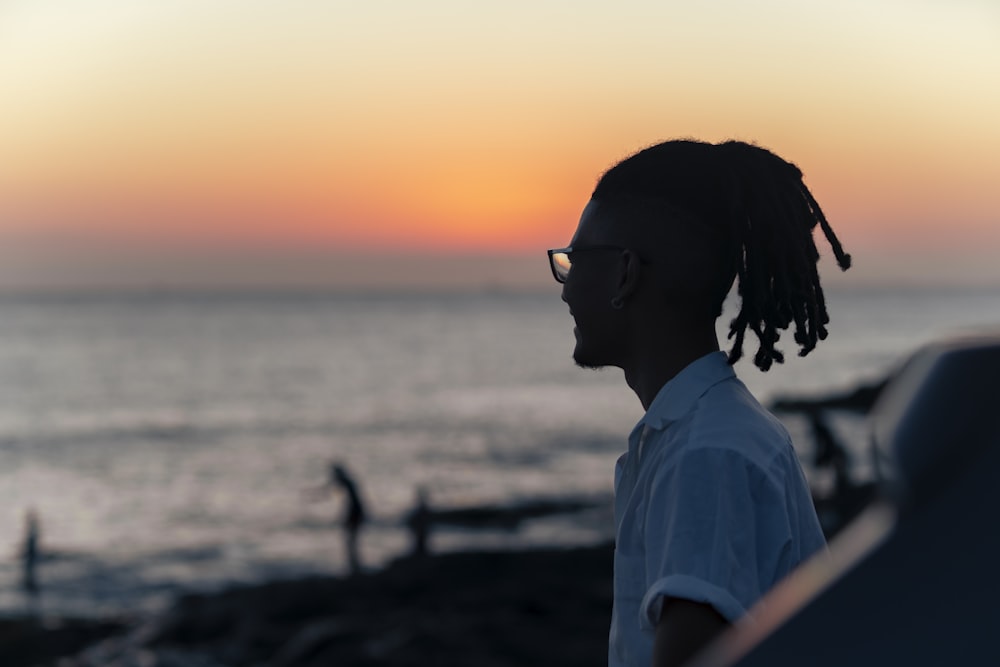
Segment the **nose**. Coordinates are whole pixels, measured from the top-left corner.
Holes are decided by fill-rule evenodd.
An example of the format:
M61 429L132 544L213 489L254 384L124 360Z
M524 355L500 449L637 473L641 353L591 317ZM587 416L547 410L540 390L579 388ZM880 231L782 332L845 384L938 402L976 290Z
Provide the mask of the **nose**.
M568 304L568 301L566 295L566 286L564 282L560 293L560 297L563 302Z

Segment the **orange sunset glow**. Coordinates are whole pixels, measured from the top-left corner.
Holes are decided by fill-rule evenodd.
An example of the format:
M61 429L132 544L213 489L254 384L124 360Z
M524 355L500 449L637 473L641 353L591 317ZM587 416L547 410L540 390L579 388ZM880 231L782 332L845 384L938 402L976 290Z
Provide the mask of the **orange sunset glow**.
M877 279L886 266L892 279L907 280L907 259L941 253L940 278L1000 283L992 258L1000 242L1000 5L984 0L944 2L741 2L681 3L506 2L484 6L454 1L345 3L88 1L17 0L0 5L0 243L4 257L0 288L93 282L124 285L171 284L173 261L202 262L198 280L213 282L212 263L234 267L225 280L267 284L298 256L323 267L325 257L378 253L435 258L468 254L539 259L539 280L544 279L543 249L566 242L596 179L612 162L645 145L670 137L753 140L796 162L858 264L857 279ZM302 282L335 285L345 277L316 271L302 273Z

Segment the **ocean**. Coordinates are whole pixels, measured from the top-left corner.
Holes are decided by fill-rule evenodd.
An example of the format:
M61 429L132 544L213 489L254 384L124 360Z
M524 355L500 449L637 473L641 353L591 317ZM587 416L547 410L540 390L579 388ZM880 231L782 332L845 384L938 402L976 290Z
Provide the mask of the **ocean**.
M409 536L403 521L421 487L434 507L450 508L572 498L594 501L596 509L528 521L515 530L442 529L431 536L432 550L585 544L611 538L611 470L642 410L617 369L588 371L572 364L572 321L554 286L551 293L414 294L116 294L1 296L0 310L0 614L18 613L28 606L66 613L94 614L158 608L181 590L205 590L237 582L345 571L346 561L338 525L345 501L338 493L318 494L332 461L342 462L356 478L371 520L361 537L362 561L373 568L408 550ZM791 351L785 364L764 375L744 359L736 370L763 403L784 395L817 395L879 380L921 345L941 337L1000 328L1000 290L889 288L829 292L830 338L804 360ZM20 591L20 547L28 508L40 516L42 595L30 600ZM868 476L865 421L840 414L833 426L850 445L859 477ZM806 426L793 416L783 416L806 466L812 451Z

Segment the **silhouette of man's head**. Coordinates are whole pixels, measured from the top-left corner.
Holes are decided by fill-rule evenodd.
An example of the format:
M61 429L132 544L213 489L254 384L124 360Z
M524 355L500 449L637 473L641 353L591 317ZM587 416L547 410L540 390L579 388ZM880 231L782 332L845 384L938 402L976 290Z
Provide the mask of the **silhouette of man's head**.
M582 366L626 365L636 330L649 326L650 317L682 338L687 331L711 331L736 278L742 307L730 327L730 364L740 358L747 327L761 341L754 363L764 371L784 357L774 346L780 331L793 323L801 355L807 354L826 333L827 313L816 267L818 255L811 233L820 224L843 270L851 264L796 167L763 148L736 141L716 145L679 139L650 147L620 162L601 177L583 213L562 268L563 295L577 323L574 359Z

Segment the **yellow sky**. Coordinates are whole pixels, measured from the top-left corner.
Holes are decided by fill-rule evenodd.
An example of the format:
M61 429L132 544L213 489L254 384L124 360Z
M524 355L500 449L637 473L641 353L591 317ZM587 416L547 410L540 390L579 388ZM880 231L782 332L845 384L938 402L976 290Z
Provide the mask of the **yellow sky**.
M1000 6L990 0L803 2L799 0L675 2L381 2L9 0L0 6L0 245L43 258L83 256L103 247L102 262L113 262L113 253L247 252L259 259L266 249L349 252L388 248L395 252L531 252L566 241L597 175L615 160L644 145L675 136L753 140L798 163L848 248L876 253L946 249L958 254L1000 249Z

